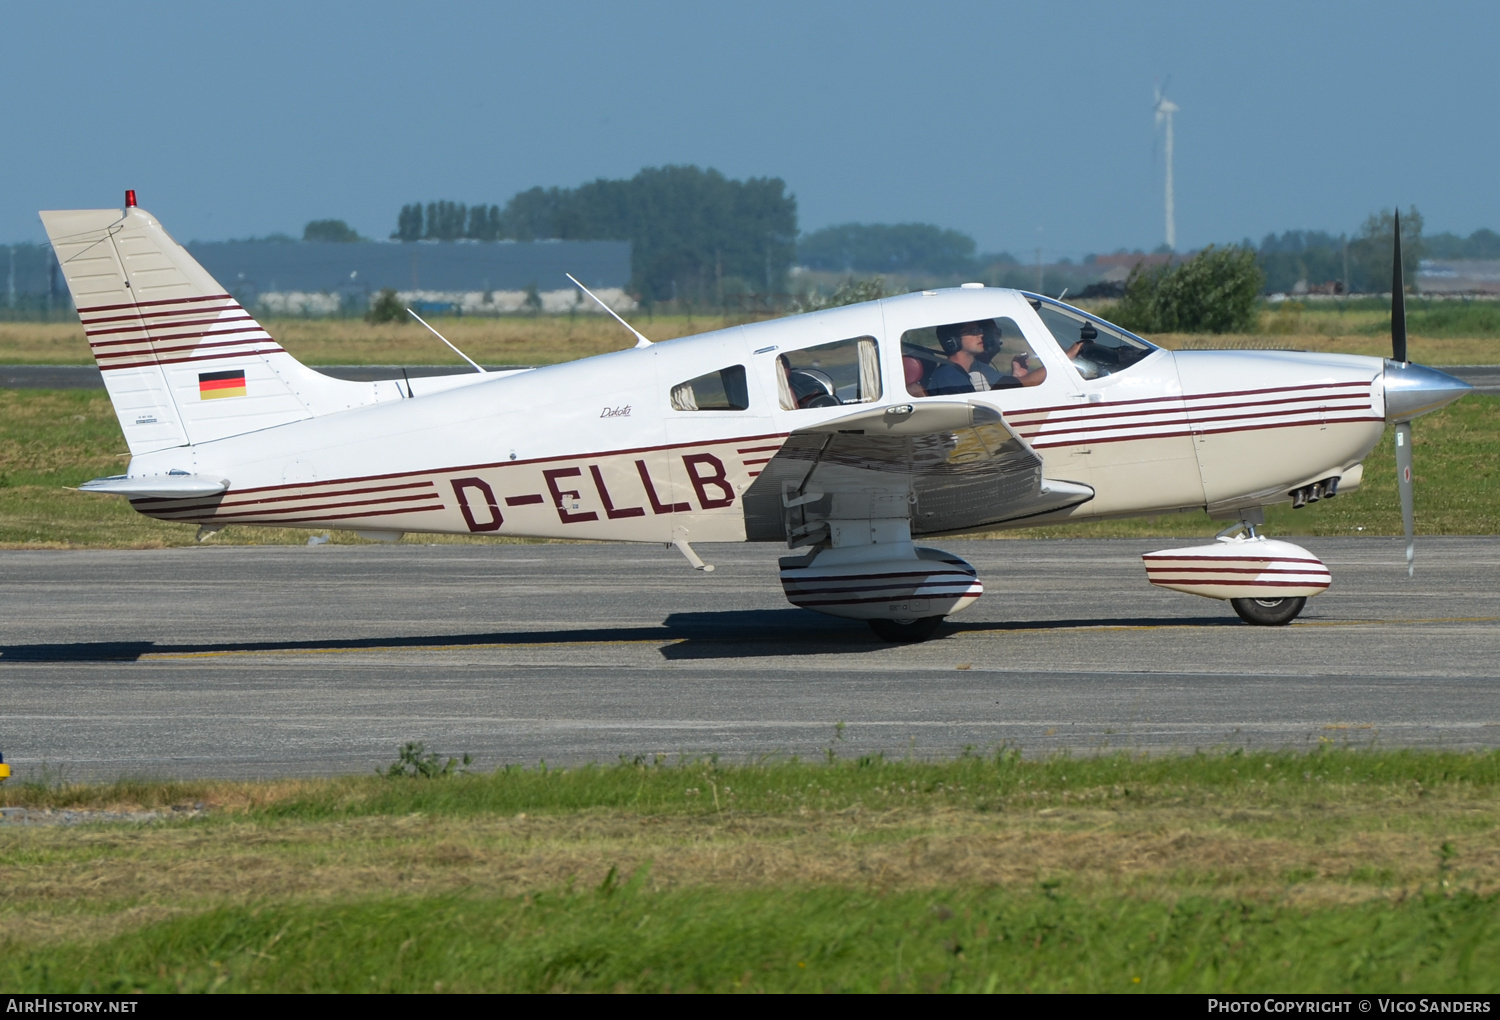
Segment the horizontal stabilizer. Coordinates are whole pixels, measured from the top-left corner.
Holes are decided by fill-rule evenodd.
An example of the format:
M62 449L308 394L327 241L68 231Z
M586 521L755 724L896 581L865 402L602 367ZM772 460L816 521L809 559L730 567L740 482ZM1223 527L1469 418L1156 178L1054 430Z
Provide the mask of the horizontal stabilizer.
M133 498L151 497L158 498L176 498L207 497L226 492L229 482L225 479L185 474L170 474L153 476L132 477L123 475L91 480L77 487L82 491L105 493Z

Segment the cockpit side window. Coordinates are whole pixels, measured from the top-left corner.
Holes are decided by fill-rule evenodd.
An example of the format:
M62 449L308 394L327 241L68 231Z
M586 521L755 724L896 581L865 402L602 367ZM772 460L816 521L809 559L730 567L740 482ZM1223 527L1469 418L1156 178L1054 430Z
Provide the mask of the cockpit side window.
M1153 346L1107 323L1065 305L1032 296L1031 301L1043 323L1074 366L1085 379L1101 378L1127 369L1157 349Z
M880 399L882 393L877 342L874 337L864 336L787 352L777 358L777 376L780 406L785 410L806 409L873 402Z
M670 402L673 409L681 411L744 411L749 405L745 366L735 365L700 376L672 387L670 395Z
M944 323L908 330L901 335L902 354L907 392L912 397L941 396L1038 385L1045 381L1046 370L1027 341L1019 325L1012 318L1001 317L966 322Z

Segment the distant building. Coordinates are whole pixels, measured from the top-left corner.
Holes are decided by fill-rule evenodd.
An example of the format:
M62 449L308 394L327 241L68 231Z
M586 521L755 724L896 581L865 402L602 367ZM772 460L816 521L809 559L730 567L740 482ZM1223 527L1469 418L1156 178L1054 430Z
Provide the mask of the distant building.
M389 243L385 242L323 243L248 241L189 243L188 250L220 284L247 307L273 314L333 314L365 308L373 295L386 288L396 290L404 302L433 311L491 314L528 310L596 312L564 276L569 272L618 309L634 307L624 290L631 278L629 241L446 242ZM15 245L0 253L0 272L7 273L3 298L11 308L68 307L67 289L48 245Z
M1500 294L1500 260L1441 260L1423 259L1419 264L1416 281L1418 291L1427 294Z
M1175 261L1182 261L1181 257L1171 253L1158 253L1148 254L1137 252L1092 256L1092 264L1102 283L1123 284L1137 267L1148 269L1170 264Z
M0 290L0 300L5 308L35 310L57 308L71 308L67 287L55 258L48 245L18 244L0 247L0 274L4 274L3 286Z

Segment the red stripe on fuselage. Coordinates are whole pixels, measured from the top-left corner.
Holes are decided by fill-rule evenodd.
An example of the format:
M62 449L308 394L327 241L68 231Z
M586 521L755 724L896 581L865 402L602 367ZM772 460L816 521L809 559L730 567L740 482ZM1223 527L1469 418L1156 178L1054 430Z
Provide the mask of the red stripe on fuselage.
M239 500L228 499L212 503L200 503L184 506L173 506L160 508L174 512L181 511L212 510L225 508L263 506L274 503L294 502L300 500L333 499L345 496L362 495L383 492L394 492L413 489L436 489L435 483L431 481L422 481L386 486L372 486L334 491L326 491L302 495L290 495L257 499ZM153 502L171 502L160 498L149 498L145 500L133 500L132 503Z
M1332 394L1257 401L1234 402L1194 407L1179 406L1166 408L1114 412L1107 409L1113 405L1104 405L1105 410L1087 414L1061 414L1034 421L1013 421L1012 425L1019 430L1050 425L1067 425L1055 431L1081 431L1098 426L1093 423L1153 416L1160 416L1167 420L1160 423L1167 424L1176 419L1185 419L1190 421L1219 419L1201 417L1206 413L1254 407L1283 407L1283 410L1268 413L1301 413L1311 409L1346 410L1365 409L1373 405L1364 394ZM1234 416L1248 418L1262 417L1266 415L1251 413Z
M207 330L176 334L156 334L126 339L94 342L90 341L90 347L97 352L102 349L137 344L157 344L204 337L233 336L237 334L260 333L271 339L264 329L252 321L252 325L219 330ZM190 349L190 345L186 347L171 349Z
M1276 422L1267 424L1209 429L1191 429L1169 432L1125 435L1121 436L1093 436L1051 442L1028 440L1034 449L1047 449L1071 446L1087 446L1095 444L1167 438L1173 438L1255 431L1280 428L1291 428L1325 424L1330 425L1369 422L1384 422L1385 418L1378 416L1363 416L1320 420L1316 418L1304 421Z
M85 333L91 337L133 332L145 332L156 327L168 327L172 328L246 321L251 322L255 321L251 316L245 314L229 317L222 317L210 319L195 319L175 321L164 323L142 324L101 329L89 329L85 323Z
M277 514L292 514L331 509L345 509L355 507L385 506L398 503L430 500L435 498L433 493L419 493L414 495L359 501L346 501L306 506L293 506L280 509L266 508L230 513L213 512L209 516L213 519L224 519L254 517L267 518ZM174 513L199 514L197 510L183 510L175 508L152 508L152 516Z
M107 371L190 363L204 361L222 360L227 358L246 357L285 352L278 345L267 349L252 349L195 357L160 359L132 362L124 364L99 365L100 371Z
M197 307L193 308L155 312L139 312L128 315L108 316L91 319L81 319L87 333L94 336L103 331L88 328L104 324L129 322L137 325L122 327L126 329L146 329L158 325L170 325L174 322L189 324L188 320L181 320L181 316L201 316L210 314L239 313L248 314L242 306L235 304L211 308ZM148 320L158 320L171 318L173 322L162 323Z
M754 436L719 440L666 444L654 446L595 452L574 453L556 456L521 460L462 465L453 465L423 470L387 473L338 479L320 483L287 483L234 490L235 495L243 496L251 493L281 491L288 489L342 485L422 476L445 475L461 472L471 472L489 469L571 461L580 463L612 457L681 449L698 448L765 439L784 439L787 434L765 434Z
M1373 380L1352 382L1318 383L1294 386L1273 387L1240 391L1228 391L1200 394L1188 394L1127 400L1099 406L1118 407L1173 401L1180 402L1248 396L1270 393L1290 393L1315 389L1328 389L1371 386ZM1019 409L1013 412L1014 416L1080 410L1083 405L1075 404ZM1012 417L1012 412L1006 412L1007 420Z
M237 303L230 294L207 295L184 298L163 299L102 306L94 306L76 309L80 315L106 311L114 311L138 308L157 307L172 304L185 304L200 303L206 301L228 301Z

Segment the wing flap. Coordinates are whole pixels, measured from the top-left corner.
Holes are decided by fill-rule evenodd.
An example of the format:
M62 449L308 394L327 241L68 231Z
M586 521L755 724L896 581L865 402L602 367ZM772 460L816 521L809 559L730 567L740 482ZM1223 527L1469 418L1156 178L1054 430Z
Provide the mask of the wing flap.
M816 541L825 521L907 518L914 536L968 530L1053 513L1088 501L1095 493L1086 484L1043 478L1041 457L992 408L962 401L935 401L930 403L863 410L794 431L744 496L747 536L752 540Z

